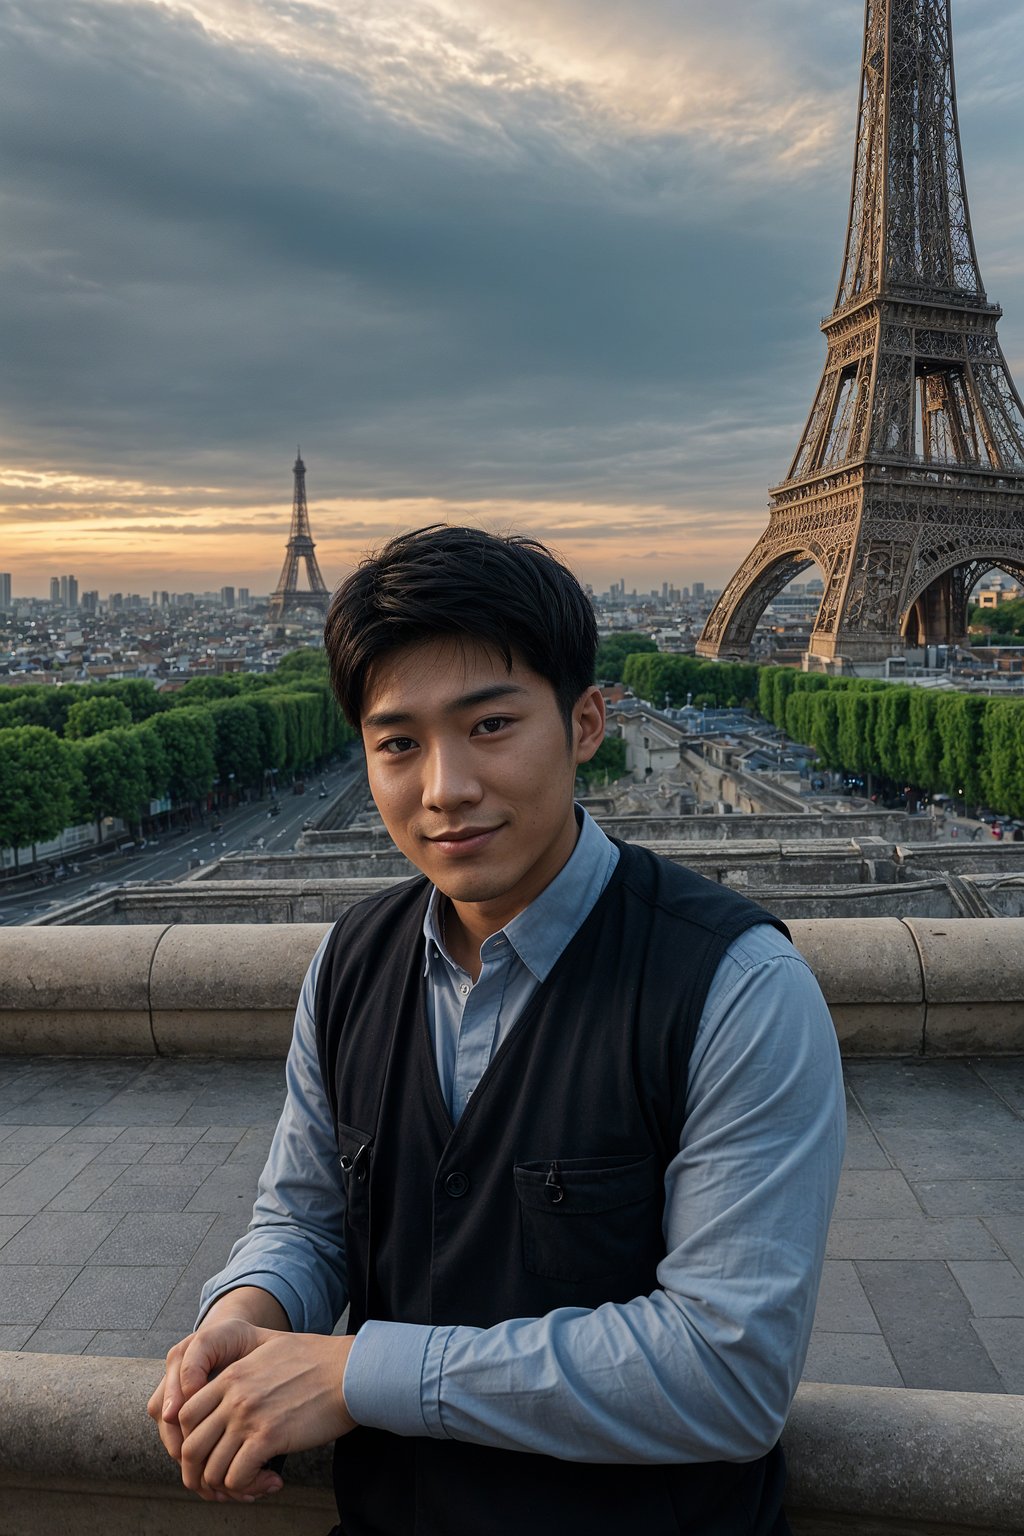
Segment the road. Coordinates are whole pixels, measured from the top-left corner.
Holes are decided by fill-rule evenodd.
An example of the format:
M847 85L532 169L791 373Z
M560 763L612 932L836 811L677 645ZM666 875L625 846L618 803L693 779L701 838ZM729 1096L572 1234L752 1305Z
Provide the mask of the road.
M90 859L79 858L80 873L45 887L32 886L8 897L0 897L0 925L17 925L32 921L46 911L64 905L92 891L128 883L150 884L183 879L199 864L207 864L229 852L261 847L271 853L293 850L305 821L322 813L327 802L318 795L322 778L331 799L349 787L353 777L364 772L361 757L355 754L338 767L308 780L305 792L297 796L289 789L278 796L279 816L270 815L270 797L205 817L205 824L194 823L190 830L177 830L148 839L145 849L128 854L103 854ZM219 820L221 830L212 830Z

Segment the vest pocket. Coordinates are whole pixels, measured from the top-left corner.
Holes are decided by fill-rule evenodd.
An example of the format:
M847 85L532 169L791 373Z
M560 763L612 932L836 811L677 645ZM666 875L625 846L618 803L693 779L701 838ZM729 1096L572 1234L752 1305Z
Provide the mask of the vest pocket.
M660 1248L663 1199L662 1177L653 1154L635 1156L536 1160L514 1164L514 1179L519 1202L523 1261L526 1271L545 1278L572 1282L596 1280L618 1275L634 1267L639 1253L649 1250L652 1237Z

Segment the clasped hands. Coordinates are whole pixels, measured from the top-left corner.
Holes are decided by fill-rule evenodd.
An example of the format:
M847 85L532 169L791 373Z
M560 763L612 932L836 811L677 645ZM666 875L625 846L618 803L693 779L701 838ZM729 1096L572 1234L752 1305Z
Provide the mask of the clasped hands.
M282 1332L223 1314L177 1344L168 1352L164 1377L148 1402L148 1412L157 1424L164 1447L180 1465L184 1485L209 1501L251 1503L283 1487L281 1476L265 1464L274 1456L327 1444L356 1426L346 1407L342 1384L353 1337Z

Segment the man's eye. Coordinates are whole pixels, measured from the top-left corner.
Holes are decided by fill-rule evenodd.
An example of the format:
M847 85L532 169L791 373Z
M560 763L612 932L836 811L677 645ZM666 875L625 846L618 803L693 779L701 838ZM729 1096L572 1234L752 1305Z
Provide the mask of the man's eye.
M474 730L476 734L488 735L495 734L509 724L508 717L495 716L486 718L478 723Z
M401 755L414 747L415 743L410 737L390 738L381 745L381 750L390 755Z

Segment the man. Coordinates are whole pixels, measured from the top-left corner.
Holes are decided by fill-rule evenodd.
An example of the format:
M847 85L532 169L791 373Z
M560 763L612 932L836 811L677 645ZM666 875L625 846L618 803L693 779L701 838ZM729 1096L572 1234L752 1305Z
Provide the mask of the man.
M324 634L336 696L362 736L371 792L390 835L423 876L346 911L317 952L303 987L288 1064L288 1094L248 1232L204 1292L201 1326L172 1350L149 1409L188 1486L209 1499L254 1500L282 1486L271 1458L334 1439L340 1536L543 1536L782 1535L779 1437L803 1364L843 1149L843 1090L834 1030L811 972L765 911L636 846L613 844L573 802L575 773L603 741L605 709L593 679L596 633L591 606L571 574L536 542L438 526L395 539L345 581L333 598ZM330 1334L348 1303L348 1333Z

